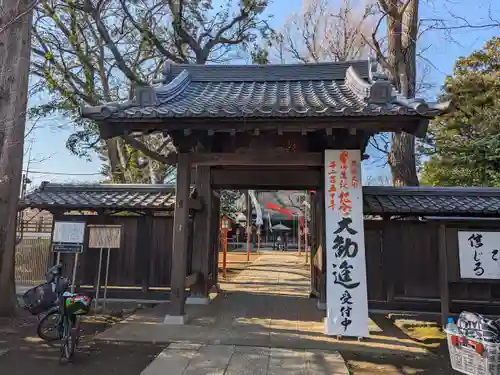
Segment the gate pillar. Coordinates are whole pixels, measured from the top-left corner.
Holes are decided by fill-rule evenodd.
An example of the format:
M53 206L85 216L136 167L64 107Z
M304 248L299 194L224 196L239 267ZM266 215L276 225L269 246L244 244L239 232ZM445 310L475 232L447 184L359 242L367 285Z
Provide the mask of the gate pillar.
M194 215L193 245L192 262L192 272L198 272L201 276L197 283L191 287L191 291L189 296L186 300L187 304L209 304L210 274L211 255L213 248L213 241L212 237L213 223L213 196L211 186L211 168L208 166L197 166L196 171L196 189L198 196L203 201L203 207L201 211L197 211Z

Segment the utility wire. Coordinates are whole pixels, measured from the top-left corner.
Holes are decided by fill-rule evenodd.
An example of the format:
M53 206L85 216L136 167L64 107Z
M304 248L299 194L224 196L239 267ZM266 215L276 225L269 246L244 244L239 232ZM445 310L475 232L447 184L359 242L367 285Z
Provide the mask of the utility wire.
M101 173L71 173L55 172L51 172L27 170L23 170L24 173L28 172L31 174L37 174L54 175L73 176L94 176L99 175L103 176L103 174Z

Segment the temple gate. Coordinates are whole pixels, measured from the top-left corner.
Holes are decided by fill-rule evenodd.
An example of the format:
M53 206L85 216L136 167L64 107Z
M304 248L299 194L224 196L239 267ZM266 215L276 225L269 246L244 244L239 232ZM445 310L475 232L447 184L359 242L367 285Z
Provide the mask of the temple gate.
M425 135L429 120L441 112L441 106L401 97L385 76L376 72L376 67L368 61L352 61L337 63L249 66L183 65L165 64L162 83L156 86L137 87L135 99L122 103L110 103L100 106L82 108L82 116L97 121L103 139L121 136L132 146L137 147L137 141L132 135L162 132L171 138L177 150L176 155L164 155L164 163L177 163L176 200L174 224L171 287L171 309L167 322L183 323L185 318L186 285L192 286L196 298L206 298L209 289L216 279L216 234L218 222L218 198L215 190L224 188L251 189L316 190L312 207L312 278L311 293L318 298L320 305L326 301L325 279L327 250L325 232L325 150L358 150L362 158L370 137L379 132L406 132L419 136ZM195 231L192 268L188 274L189 211L194 211ZM197 187L194 195L189 188L193 183Z

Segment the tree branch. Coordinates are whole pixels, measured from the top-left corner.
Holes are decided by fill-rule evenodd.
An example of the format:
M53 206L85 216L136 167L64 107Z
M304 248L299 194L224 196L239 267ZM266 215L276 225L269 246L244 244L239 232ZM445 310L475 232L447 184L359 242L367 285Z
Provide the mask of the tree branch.
M176 164L177 160L177 153L170 153L169 155L165 156L148 148L144 143L129 135L124 135L120 137L128 144L135 149L141 152L146 156L150 158L158 161L166 165L172 165Z
M39 1L40 0L34 0L21 12L17 14L13 15L11 15L11 18L4 23L6 24L3 24L3 17L9 16L5 13L2 18L1 16L0 19L0 34L1 34L9 27L20 20L22 18L29 13L38 5ZM16 7L14 8L19 9L22 0L19 0Z

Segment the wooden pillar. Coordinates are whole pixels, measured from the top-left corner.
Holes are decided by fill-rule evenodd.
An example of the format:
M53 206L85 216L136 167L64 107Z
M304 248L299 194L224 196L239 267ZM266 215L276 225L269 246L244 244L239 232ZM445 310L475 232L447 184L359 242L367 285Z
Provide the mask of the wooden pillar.
M440 283L441 314L442 326L446 325L450 309L449 283L448 282L448 266L446 236L446 228L445 224L440 224L439 227L438 239L439 255Z
M324 189L322 189L317 191L318 197L319 199L317 215L319 233L318 234L318 239L319 243L317 256L319 257L318 261L320 266L321 274L321 279L319 294L320 294L319 299L320 304L326 304L326 280L327 276L326 273L327 265L326 267L327 257L326 231L325 220L325 193Z
M202 278L191 289L191 297L199 297L201 298L208 297L209 285L209 275L210 271L209 267L211 254L213 245L212 242L212 223L213 215L212 192L210 184L210 166L198 166L196 176L196 188L199 196L202 200L203 204L203 209L194 213L194 238L192 262L192 272L198 272L202 274Z
M138 223L136 245L136 253L135 255L137 260L136 265L137 275L140 275L140 280L135 280L140 282L142 287L142 292L146 293L149 289L149 279L151 259L152 235L154 217L149 213L144 216L138 218Z
M211 242L212 248L211 254L212 260L211 262L212 266L210 271L212 274L212 285L214 285L218 288L219 248L220 243L219 238L220 204L220 195L214 192L212 196L212 210L211 237Z
M299 217L301 216L297 216L297 232L298 246L298 250L299 256L302 255L301 252L301 230Z
M176 202L174 218L174 223L171 270L171 315L179 316L183 316L185 311L185 283L187 266L189 212L190 176L190 166L189 155L181 152L178 156L176 191Z

